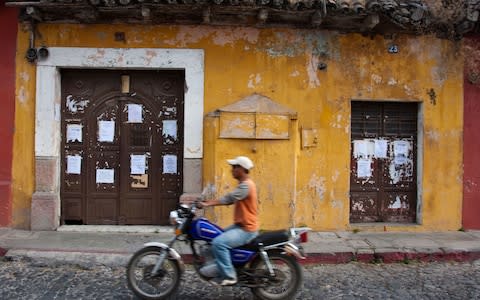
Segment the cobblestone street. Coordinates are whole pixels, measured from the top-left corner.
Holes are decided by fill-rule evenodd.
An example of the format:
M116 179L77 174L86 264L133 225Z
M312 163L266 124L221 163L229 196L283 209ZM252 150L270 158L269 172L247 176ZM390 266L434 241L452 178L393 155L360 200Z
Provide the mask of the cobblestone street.
M473 263L448 263L372 264L354 263L335 265L323 265L305 267L304 287L296 299L480 299L480 260ZM43 265L36 263L20 261L0 261L0 299L136 299L126 287L125 268L95 267L87 268L70 265ZM254 299L248 289L230 287L219 289L199 279L190 269L183 276L177 299Z

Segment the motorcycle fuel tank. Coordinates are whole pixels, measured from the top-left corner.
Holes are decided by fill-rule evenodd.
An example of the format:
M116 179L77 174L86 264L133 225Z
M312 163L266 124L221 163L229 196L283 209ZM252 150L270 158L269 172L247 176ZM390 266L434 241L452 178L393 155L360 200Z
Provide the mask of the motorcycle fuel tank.
M223 232L223 229L204 218L200 218L193 221L190 227L189 232L193 239L198 240L203 240L210 241Z
M219 235L225 231L223 229L204 218L201 218L194 220L190 226L189 231L190 236L195 240L204 240L210 242ZM242 249L233 249L229 252L231 253L232 263L236 266L244 265L246 263L254 256L255 253L256 252Z

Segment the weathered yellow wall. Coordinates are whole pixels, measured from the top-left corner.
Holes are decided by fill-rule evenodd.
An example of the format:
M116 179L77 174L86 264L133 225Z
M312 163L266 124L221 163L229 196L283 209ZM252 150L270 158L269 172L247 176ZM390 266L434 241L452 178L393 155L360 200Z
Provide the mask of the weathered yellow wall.
M13 146L12 182L12 195L13 199L12 208L13 213L12 218L12 227L29 229L30 225L30 211L31 199L34 189L34 164L35 106L36 70L34 65L27 63L24 57L29 44L29 36L25 33L24 29L21 25L18 31L16 61L16 91L15 114L15 128Z
M422 171L422 209L421 226L387 226L387 230L457 230L461 225L462 177L462 134L463 118L462 55L459 44L431 37L399 36L394 41L378 36L372 38L356 34L341 34L310 30L273 30L269 29L173 26L82 25L39 25L43 40L37 41L48 46L143 48L200 48L205 50L205 112L209 112L238 100L255 92L268 96L277 102L298 112L295 128L312 128L318 131L319 143L317 147L301 150L297 131L292 140L274 141L218 139L208 131L219 130L215 120L205 120L205 159L204 184L215 183L218 196L235 185L224 159L240 154L252 155L257 166L252 174L258 183L262 203L261 214L262 229L297 224L307 225L317 230L349 229L350 99L418 101L423 103L423 162L418 166ZM17 212L29 206L33 185L33 160L35 70L23 58L27 46L28 34L20 29L17 62L17 97L14 174L14 208ZM231 212L222 208L216 216L221 223L228 223ZM125 31L126 42L114 42L114 32ZM399 54L389 54L386 47L393 42L399 46ZM318 70L317 66L321 61L329 65L325 71ZM276 157L291 157L287 163L274 161ZM17 218L16 223L21 224L25 219ZM432 88L436 97L428 95Z
M219 139L219 118L207 117L205 123L205 135L206 153L212 153L212 156L205 157L205 164L216 166L205 172L206 185L214 185L217 189L217 194L222 195L234 189L238 182L232 178L231 167L225 160L242 154L251 158L255 165L250 175L256 184L259 203L259 215L262 229L286 228L292 225L295 219L295 171L298 145L297 120L292 120L288 130L291 134L290 139L272 140L238 139ZM232 209L228 207L215 208L215 213L210 212L207 216L224 227L232 223ZM208 146L213 144L215 145L215 152Z

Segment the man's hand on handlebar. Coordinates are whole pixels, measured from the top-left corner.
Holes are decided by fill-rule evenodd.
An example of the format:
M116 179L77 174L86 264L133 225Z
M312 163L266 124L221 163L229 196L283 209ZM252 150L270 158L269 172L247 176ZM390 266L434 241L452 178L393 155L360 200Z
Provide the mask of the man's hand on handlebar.
M207 199L209 200L203 199L203 201L196 202L196 204L197 208L201 209L206 207L218 205L220 204L219 200L215 199Z

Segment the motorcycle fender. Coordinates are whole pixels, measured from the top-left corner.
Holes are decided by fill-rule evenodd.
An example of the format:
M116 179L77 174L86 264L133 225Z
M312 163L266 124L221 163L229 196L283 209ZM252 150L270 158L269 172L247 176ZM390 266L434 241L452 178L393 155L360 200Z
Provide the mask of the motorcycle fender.
M292 243L287 243L283 246L283 250L288 254L294 256L298 259L306 259L306 256L304 255L299 247Z
M168 250L169 254L169 258L176 260L179 264L182 272L182 274L185 268L184 263L182 259L180 254L174 249L173 248L169 248L166 244L158 242L149 242L145 244L144 243L144 247L156 247Z

